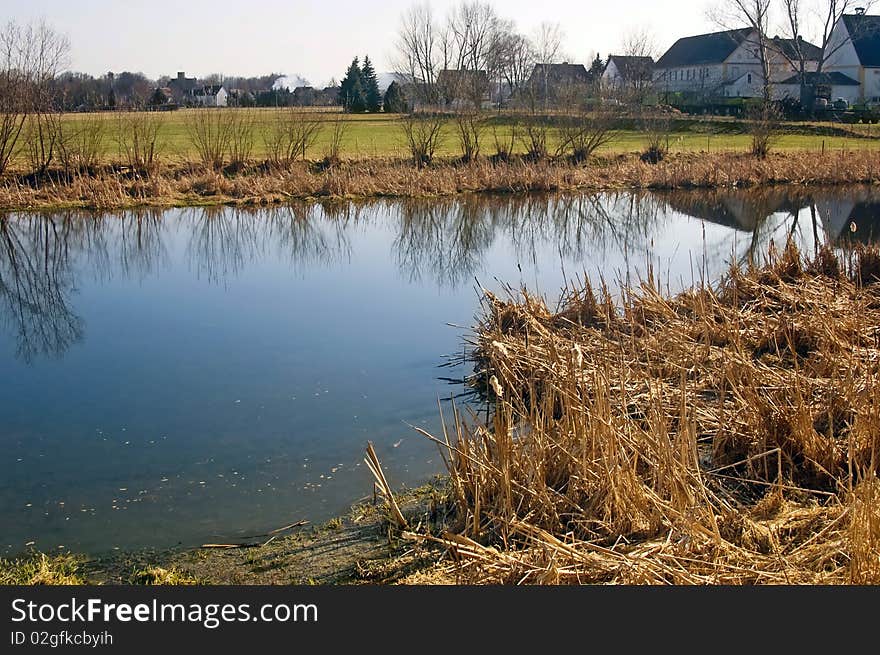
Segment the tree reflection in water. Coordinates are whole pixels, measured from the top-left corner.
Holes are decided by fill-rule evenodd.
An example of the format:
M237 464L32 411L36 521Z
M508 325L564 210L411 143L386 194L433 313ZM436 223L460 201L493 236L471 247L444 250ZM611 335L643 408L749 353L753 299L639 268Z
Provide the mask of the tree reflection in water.
M17 336L17 356L28 362L38 355L60 356L83 336L82 321L71 308L69 298L76 284L71 270L68 237L82 228L66 218L51 218L39 215L13 219L5 215L0 217L0 297L3 307L3 320Z
M583 268L569 273L590 275L607 256L622 259L625 281L656 254L657 237L688 238L694 253L695 232L717 224L714 240L698 249L719 273L731 263L759 263L771 241L780 246L791 238L807 253L828 242L842 248L872 240L880 231L880 194L867 186L816 191L783 189L582 194L474 195L439 199L312 204L302 203L259 209L220 207L168 212L145 210L99 216L86 213L0 215L0 298L3 322L15 336L18 356L28 362L39 356L59 356L83 337L84 325L71 303L83 275L101 282L130 277L148 278L170 264L169 243L180 241L191 272L221 286L254 264L274 256L304 275L315 268L350 263L355 239L369 233L388 239L391 257L403 277L412 282L432 282L439 287L457 287L491 271L485 269L492 247L503 241L515 261L537 269L564 261ZM681 214L704 222L684 228ZM558 253L551 263L539 261L548 252Z

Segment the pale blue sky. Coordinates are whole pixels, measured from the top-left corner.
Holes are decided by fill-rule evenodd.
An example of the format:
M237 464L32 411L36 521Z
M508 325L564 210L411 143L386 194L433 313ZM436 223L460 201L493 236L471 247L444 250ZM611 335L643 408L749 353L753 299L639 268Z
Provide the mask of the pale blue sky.
M340 78L353 55L369 54L380 72L390 71L394 37L401 13L412 4L411 0L372 2L365 0L288 1L272 0L153 0L149 1L109 0L0 0L0 19L21 21L44 17L58 30L67 34L72 44L70 69L96 74L123 70L142 71L152 78L182 70L200 77L212 73L252 75L274 72L302 75L315 84L324 84L333 76ZM520 30L529 34L543 21L559 22L567 33L566 50L574 61L585 61L593 51L604 55L619 48L624 35L633 28L649 28L662 51L678 37L715 29L705 17L705 0L621 0L617 2L580 0L498 0L494 4L499 14L516 22ZM453 1L432 1L434 12L442 15Z

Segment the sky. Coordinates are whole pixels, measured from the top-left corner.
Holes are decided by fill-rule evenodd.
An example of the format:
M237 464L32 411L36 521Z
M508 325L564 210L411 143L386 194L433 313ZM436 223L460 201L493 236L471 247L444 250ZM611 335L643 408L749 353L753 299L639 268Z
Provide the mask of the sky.
M326 0L322 1L240 0L0 0L0 20L22 22L44 18L71 42L69 69L99 75L111 71L140 71L153 79L185 70L188 76L226 75L299 74L317 86L342 77L353 56L368 54L379 72L391 71L395 37L401 14L413 4L413 0ZM586 63L596 51L603 57L619 49L628 31L647 29L662 52L679 37L718 29L706 17L706 0L620 0L613 2L594 0L498 0L492 4L501 16L515 21L520 32L532 34L543 21L560 23L566 35L565 49L571 61ZM436 15L444 15L454 0L436 0L430 3Z

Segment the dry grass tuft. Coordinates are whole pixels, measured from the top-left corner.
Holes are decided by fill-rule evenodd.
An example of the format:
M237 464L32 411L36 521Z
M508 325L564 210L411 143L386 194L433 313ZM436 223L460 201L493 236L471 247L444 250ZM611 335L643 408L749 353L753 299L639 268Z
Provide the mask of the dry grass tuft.
M130 580L131 584L142 585L196 585L200 583L196 578L182 571L176 567L166 568L155 566L151 566L137 571L132 575Z
M880 579L880 287L872 281L877 251L861 249L845 259L826 249L808 263L793 247L770 253L768 265L753 270L733 270L717 288L693 288L674 297L665 296L652 278L624 292L622 306L587 285L569 292L558 313L525 292L516 302L486 294L485 317L476 334L477 381L495 400L495 413L490 428L455 417L439 442L448 462L458 524L441 538L425 536L448 547L456 564L447 570L469 583L619 583L634 584L877 583Z
M85 581L80 570L81 560L72 555L48 555L40 553L23 559L11 560L0 560L0 585L83 585Z

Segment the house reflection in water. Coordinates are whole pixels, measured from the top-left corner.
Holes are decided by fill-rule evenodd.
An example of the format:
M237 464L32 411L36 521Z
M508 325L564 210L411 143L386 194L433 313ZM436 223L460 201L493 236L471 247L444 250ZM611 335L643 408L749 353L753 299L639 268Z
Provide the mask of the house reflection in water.
M657 197L671 209L680 213L752 235L750 250L758 250L772 239L779 243L801 231L802 245L810 244L816 246L826 243L842 246L855 241L867 244L880 240L880 191L863 186L840 189L804 190L792 189L752 189L718 190L697 193L690 191L656 193ZM787 227L788 234L779 230Z

